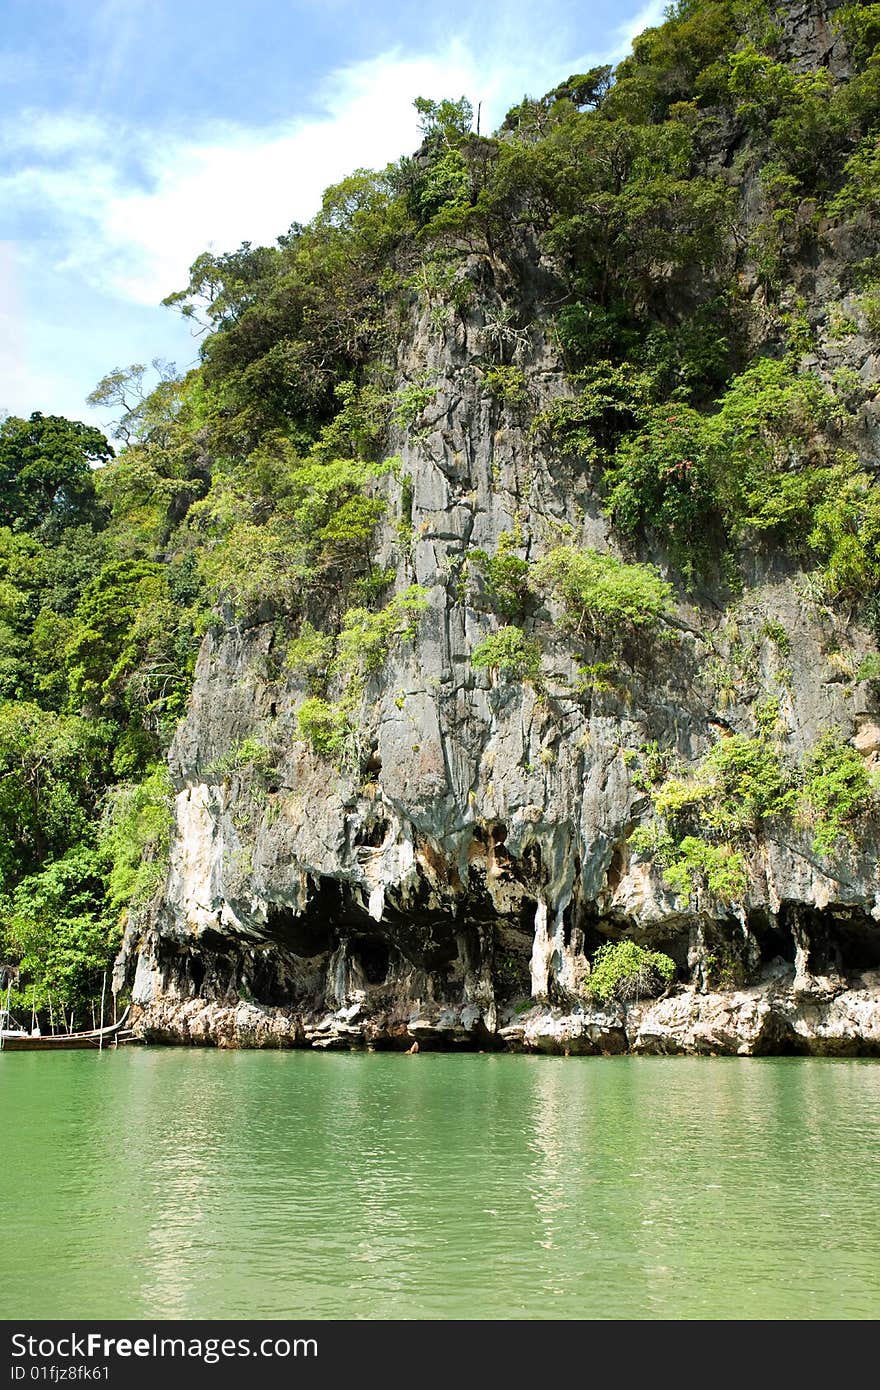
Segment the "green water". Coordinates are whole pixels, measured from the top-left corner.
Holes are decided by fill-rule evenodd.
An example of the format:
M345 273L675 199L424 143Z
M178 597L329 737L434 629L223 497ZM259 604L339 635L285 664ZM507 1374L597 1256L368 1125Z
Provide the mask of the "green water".
M0 1317L528 1318L877 1317L880 1305L880 1063L814 1059L569 1059L510 1056L270 1053L129 1049L105 1053L0 1055L2 1250L0 1254Z

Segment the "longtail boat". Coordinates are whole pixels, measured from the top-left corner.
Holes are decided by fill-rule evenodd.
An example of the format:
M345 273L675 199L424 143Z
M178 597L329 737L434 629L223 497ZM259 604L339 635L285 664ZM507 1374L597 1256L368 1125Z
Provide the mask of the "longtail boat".
M0 1051L82 1049L101 1049L109 1044L125 1043L134 1040L134 1035L125 1026L129 1011L128 1007L116 1023L88 1031L60 1034L41 1034L20 1029L0 1028Z

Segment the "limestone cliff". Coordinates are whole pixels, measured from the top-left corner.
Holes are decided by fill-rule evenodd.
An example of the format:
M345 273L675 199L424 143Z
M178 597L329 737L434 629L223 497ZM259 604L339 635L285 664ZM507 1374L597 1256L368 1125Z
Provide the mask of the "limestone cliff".
M636 633L617 635L610 679L584 684L581 667L610 655L600 642L574 647L556 600L532 598L523 625L542 636L542 681L473 668L470 654L497 625L473 551L495 554L508 537L526 562L547 551L568 526L571 543L619 553L620 540L602 506L597 469L532 426L534 419L575 390L553 327L554 265L525 232L512 253L467 255L456 272L471 292L445 313L414 291L404 300L397 325L396 384L430 383L425 404L406 425L390 423L385 448L401 462L377 484L389 506L375 536L374 566L394 568L396 592L418 583L429 598L412 641L398 644L367 682L359 712L355 756L337 766L303 741L295 718L307 688L283 663L284 634L270 609L244 624L229 611L203 641L190 707L171 748L176 825L165 892L150 914L131 920L116 975L129 984L148 1039L262 1046L460 1045L577 1051L844 1052L880 1050L880 830L870 816L829 855L816 853L808 825L770 821L748 845L746 891L726 902L697 881L689 899L665 883L661 865L633 849L629 836L652 815L643 759L653 747L692 771L718 739L755 733L755 704L772 693L791 759L836 727L872 768L880 752L878 688L855 673L874 640L846 608L822 601L803 566L779 548L756 545L743 551L746 581L736 593L716 565L689 593L680 583L668 640L652 644ZM876 381L877 360L867 335L835 333L827 303L848 304L840 276L857 229L825 223L781 291L781 309L802 314L813 334L807 365L825 381L845 367L863 384ZM586 989L591 958L602 941L626 937L670 955L678 974L664 997L598 1005ZM828 19L835 5L781 6L786 53L798 71L826 65L837 80L848 76L847 50ZM754 173L742 166L743 131L726 126L707 156L736 192L740 233L757 217ZM773 336L759 269L740 234L725 251L757 345ZM867 468L876 457L880 416L869 391L842 431ZM486 368L499 361L521 373L515 398L489 389ZM267 767L218 765L248 739L271 752ZM676 579L656 537L644 554Z

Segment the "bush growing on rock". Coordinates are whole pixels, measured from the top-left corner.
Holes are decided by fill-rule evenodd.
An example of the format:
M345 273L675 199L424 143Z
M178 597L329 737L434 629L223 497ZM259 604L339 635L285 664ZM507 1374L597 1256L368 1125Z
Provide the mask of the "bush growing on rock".
M671 958L664 953L648 950L629 940L608 942L598 948L593 959L587 985L590 995L603 1004L617 1000L624 1002L643 997L652 997L668 986L674 978L675 966Z
M299 735L320 755L332 757L342 753L350 730L349 717L344 709L319 697L310 697L303 702L297 714L297 724Z
M505 673L516 679L535 681L540 674L541 654L539 643L527 637L519 627L507 626L486 637L476 646L471 656L471 664L476 670L487 669Z
M537 592L548 592L562 603L567 626L582 638L593 638L603 634L615 635L620 628L656 631L664 618L672 612L672 588L651 564L628 564L609 554L564 545L556 547L535 564L530 582Z
M853 747L844 742L838 730L828 730L805 760L800 771L799 796L796 819L814 831L813 848L816 853L825 856L832 854L843 839L855 844L854 824L867 810L875 786L862 758Z

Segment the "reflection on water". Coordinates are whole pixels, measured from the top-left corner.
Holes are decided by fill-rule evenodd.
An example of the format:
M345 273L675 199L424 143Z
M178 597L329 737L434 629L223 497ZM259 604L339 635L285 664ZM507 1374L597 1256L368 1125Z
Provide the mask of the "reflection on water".
M104 1053L10 1054L0 1059L4 1170L3 1317L109 1317L874 1317L880 1303L880 1065L870 1062L809 1059L570 1059L469 1055L327 1055L143 1049Z

